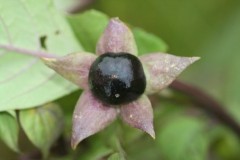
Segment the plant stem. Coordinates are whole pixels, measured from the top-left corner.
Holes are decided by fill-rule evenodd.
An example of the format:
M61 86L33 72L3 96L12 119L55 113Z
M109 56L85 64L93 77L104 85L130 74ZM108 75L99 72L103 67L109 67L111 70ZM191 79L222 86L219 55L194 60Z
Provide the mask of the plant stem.
M20 54L28 55L36 57L45 58L54 58L58 57L57 55L43 51L36 51L23 48L16 47L12 45L4 45L0 44L0 49L5 49L3 50L9 51L16 52Z
M200 89L196 87L185 83L180 81L175 80L170 86L172 89L183 93L184 94L188 96L192 99L192 101L199 105L202 108L214 116L221 122L230 128L240 137L240 126L238 122L224 109L225 107L219 103L212 97Z

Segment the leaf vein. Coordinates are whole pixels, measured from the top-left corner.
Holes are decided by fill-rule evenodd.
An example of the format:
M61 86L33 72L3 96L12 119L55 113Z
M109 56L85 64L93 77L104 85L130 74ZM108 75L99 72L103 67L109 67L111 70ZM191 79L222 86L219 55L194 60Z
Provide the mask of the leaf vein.
M23 7L23 8L28 14L30 18L30 20L33 26L37 26L33 19L33 17L31 13L28 9L27 7L22 0L19 0L19 2ZM41 45L39 39L40 36L38 32L37 33L35 29L34 32L36 39L38 47L38 51L39 50L41 49Z
M21 74L23 74L25 72L31 67L39 61L40 60L35 58L30 61L29 62L29 63L23 66L21 67L23 68L21 68L11 75L5 79L1 80L0 83L0 84L4 83L9 82Z
M4 30L5 30L9 43L12 44L12 39L9 31L7 25L4 21L4 20L0 14L0 21L2 24Z
M16 99L25 95L26 94L28 94L32 91L40 87L42 87L40 86L47 82L53 78L58 74L54 73L50 75L45 79L36 85L35 85L29 89L21 93L16 95L9 100L6 101L2 104L5 104L9 102L10 101L12 101Z

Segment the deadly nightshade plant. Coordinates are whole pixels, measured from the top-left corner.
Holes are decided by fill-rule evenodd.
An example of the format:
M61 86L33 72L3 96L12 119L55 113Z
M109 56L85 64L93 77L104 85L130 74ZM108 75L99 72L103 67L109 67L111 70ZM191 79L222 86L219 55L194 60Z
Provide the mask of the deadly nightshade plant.
M45 58L44 60L47 65L65 78L71 81L84 90L76 105L73 115L72 140L71 141L73 149L84 139L98 132L115 120L119 114L122 120L131 126L139 129L148 133L151 137L155 138L155 134L153 124L153 110L149 99L147 95L156 93L166 87L188 66L200 58L196 57L179 57L164 53L151 53L137 57L137 47L131 30L122 22L117 18L112 18L104 31L97 44L96 50L96 54L84 52L71 54L58 58Z

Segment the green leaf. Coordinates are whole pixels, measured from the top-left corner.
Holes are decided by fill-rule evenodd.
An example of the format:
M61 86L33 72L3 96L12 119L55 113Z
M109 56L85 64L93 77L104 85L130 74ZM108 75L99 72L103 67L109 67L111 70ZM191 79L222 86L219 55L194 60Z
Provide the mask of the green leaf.
M113 150L103 145L101 146L91 146L88 150L81 154L81 157L80 155L79 160L97 160L101 159L105 157L113 152Z
M60 135L62 132L64 123L64 119L63 114L59 106L54 104L48 104L46 105L41 107L25 110L21 110L19 115L20 117L20 123L23 129L27 136L34 145L40 149L45 157L46 157L52 144L53 144Z
M116 134L118 131L118 124L116 121L106 128L101 132L97 133L87 140L87 143L89 148L86 151L85 149L85 145L84 143L80 143L79 147L80 147L81 155L79 158L79 160L96 160L103 159L107 157L111 154L115 152L117 150L116 141Z
M76 36L81 43L85 49L87 51L95 53L96 45L99 38L108 23L109 18L104 14L98 11L94 10L89 10L91 11L87 11L82 14L75 15L69 16L67 17L70 24Z
M115 154L110 155L108 159L106 160L125 160L125 158L120 155L122 154L118 153L113 153Z
M239 138L235 135L231 133L229 133L224 136L226 137L224 137L218 141L214 147L215 153L218 157L221 157L221 159L228 160L235 160L239 159L240 155L239 151L240 145Z
M0 45L4 45L36 51L40 50L46 47L47 51L55 54L62 55L69 53L83 50L81 46L78 42L65 19L54 6L52 0L35 1L33 0L25 1L18 0L10 1L0 0ZM60 77L47 67L37 58L18 54L0 48L0 65L1 63L0 72L0 111L29 108L35 106L54 100L67 94L77 89L73 84Z
M108 23L109 17L106 15L98 11L94 10L89 10L91 11L86 11L85 13L76 15L69 16L67 17L69 22L72 27L72 28L78 39L87 51L95 53L95 50L97 42L100 36ZM158 37L143 30L138 28L134 28L133 31L134 36L138 47L139 53L140 54L145 54L151 52L165 52L167 49L167 45L159 38Z
M166 124L162 127L160 132L157 137L158 145L159 143L160 150L165 158L171 160L202 160L207 158L207 150L208 144L206 136L205 137L203 133L204 131L204 126L201 122L196 119L192 118L180 117L172 120Z
M16 152L20 151L19 150L18 145L18 137L19 129L17 121L15 117L10 114L6 112L0 112L0 139L4 142L5 142L7 146Z
M159 160L162 155L161 154L161 148L156 144L156 140L154 140L146 134L142 136L127 144L127 145L125 143L124 147L126 153L126 157L127 159L136 160L143 160L147 159L152 160ZM126 143L124 138L123 140L122 140L124 144L125 142Z
M156 36L152 34L148 33L145 31L139 28L134 28L133 30L133 34L134 34L138 49L140 55L152 52L166 52L168 47L167 46L165 42Z

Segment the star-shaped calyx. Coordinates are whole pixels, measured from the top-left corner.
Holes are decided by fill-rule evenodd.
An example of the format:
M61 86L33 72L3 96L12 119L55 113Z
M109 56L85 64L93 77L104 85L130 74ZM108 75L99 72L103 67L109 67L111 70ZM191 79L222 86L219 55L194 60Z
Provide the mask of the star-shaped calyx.
M98 132L115 120L119 114L122 120L131 126L144 131L154 138L155 134L153 124L153 110L149 99L147 95L156 93L166 87L189 65L199 59L198 57L180 57L164 53L151 53L137 57L137 47L131 30L122 22L117 18L112 18L109 22L104 32L97 43L96 54L84 52L70 54L63 57L44 60L47 65L65 78L71 81L84 90L78 101L73 114L72 143L72 147L76 148L77 144L84 139Z

